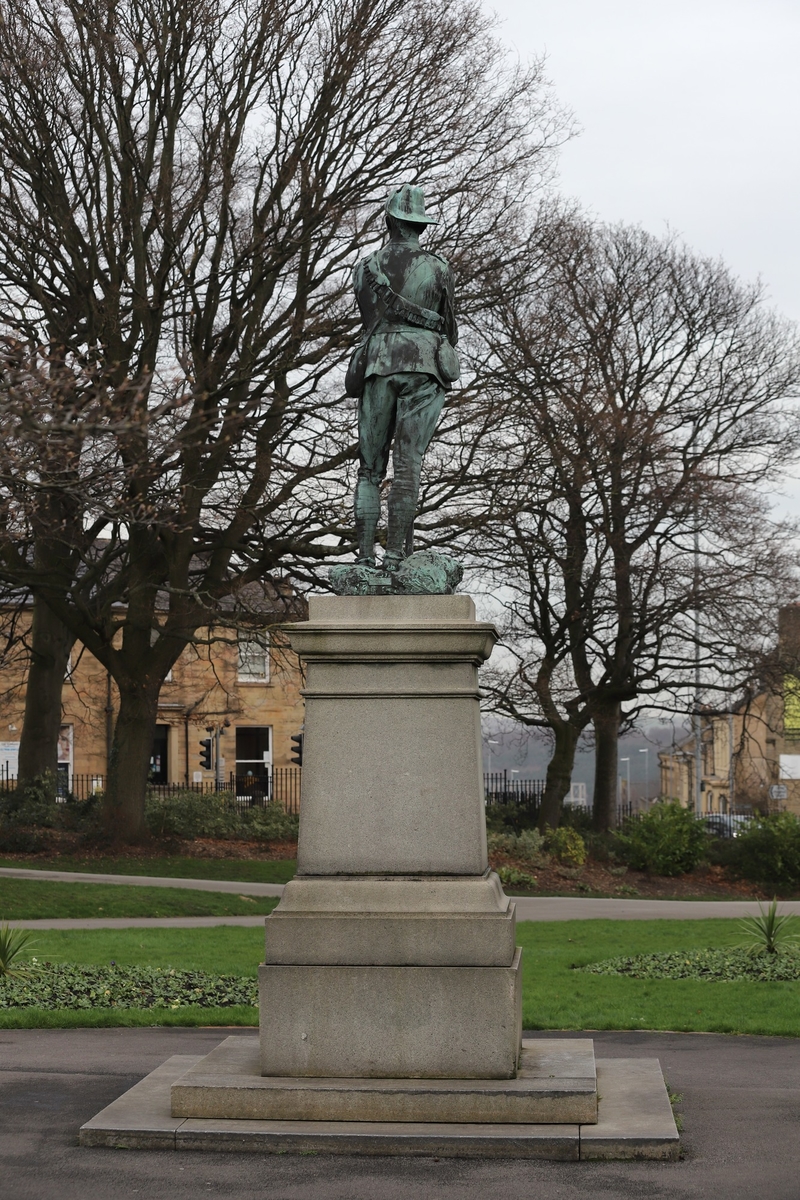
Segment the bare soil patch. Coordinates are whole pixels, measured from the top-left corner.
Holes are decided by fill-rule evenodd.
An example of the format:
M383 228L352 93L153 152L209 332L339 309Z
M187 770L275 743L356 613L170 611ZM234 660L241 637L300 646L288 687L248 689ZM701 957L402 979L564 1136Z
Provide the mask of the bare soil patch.
M76 863L85 863L88 870L96 861L115 858L134 859L175 856L203 859L230 860L291 860L297 857L297 841L278 840L270 842L257 841L209 839L174 840L166 841L156 839L136 845L127 845L116 853L106 842L88 843L79 836L55 831L46 848L33 853L20 853L2 852L0 856L5 860L43 867L52 862L55 866L60 858L68 857Z
M730 878L722 867L708 865L699 867L686 875L674 877L659 876L589 860L581 867L569 868L552 861L539 865L505 854L493 853L489 858L494 869L504 866L516 868L534 876L537 885L534 889L510 887L505 890L528 895L603 896L624 898L681 899L697 898L710 899L772 899L752 882Z
M531 895L596 896L663 899L772 899L771 895L750 881L732 879L721 866L704 865L685 875L676 877L657 876L590 859L580 868L565 867L552 860L533 865L528 861L504 853L492 853L489 858L493 868L512 867L532 875L536 880L536 888L508 887L508 891ZM199 859L271 861L296 859L298 843L284 840L271 842L199 838L190 840L152 841L140 845L121 848L118 855L106 843L89 844L78 835L53 830L47 848L35 853L2 853L3 860L44 867L51 863L58 867L58 860L67 857L77 866L90 870L95 862L116 857L145 859L172 855Z

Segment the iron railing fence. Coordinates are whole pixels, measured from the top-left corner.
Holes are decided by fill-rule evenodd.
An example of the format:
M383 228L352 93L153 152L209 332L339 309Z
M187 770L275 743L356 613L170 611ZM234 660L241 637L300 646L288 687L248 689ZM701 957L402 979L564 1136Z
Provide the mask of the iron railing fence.
M484 795L487 806L502 804L515 805L526 810L540 805L544 787L544 781L540 779L517 779L506 770L499 772L484 773Z
M277 803L288 813L296 815L300 807L302 767L271 767L263 776L230 774L219 786L213 779L195 783L150 783L147 788L154 794L165 797L189 791L201 794L217 793L222 802L238 808ZM543 779L517 779L507 771L484 773L485 802L487 807L505 806L509 816L516 815L533 825L538 819L545 784ZM57 795L62 802L83 802L105 790L106 776L98 774L67 775L65 771L57 780ZM758 816L749 811L703 813L702 818L710 834L725 838L738 836ZM617 828L627 820L638 820L648 811L632 800L617 807ZM592 806L571 804L564 807L564 813L568 820L570 813L587 823L591 818ZM15 790L17 781L4 767L0 767L0 793Z
M265 776L244 775L238 776L232 773L218 785L214 779L200 782L148 783L148 791L160 797L168 797L189 791L199 794L217 794L222 801L238 808L277 803L287 812L295 814L299 811L301 769L297 767L273 768ZM106 777L99 774L62 774L57 781L57 798L63 802L83 802L105 791ZM0 792L15 791L17 782L16 777L0 769Z

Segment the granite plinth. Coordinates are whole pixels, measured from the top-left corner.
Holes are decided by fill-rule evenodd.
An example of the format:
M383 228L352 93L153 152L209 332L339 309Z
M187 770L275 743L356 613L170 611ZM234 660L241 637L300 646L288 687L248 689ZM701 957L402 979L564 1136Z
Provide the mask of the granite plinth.
M503 893L498 877L489 871L482 877L426 879L321 877L296 879L287 884L281 903L265 922L265 964L320 965L511 966L515 951L515 907Z
M299 876L349 875L482 876L487 867L477 666L489 656L497 636L493 625L476 622L473 603L467 596L311 597L308 622L287 626L291 643L306 665L304 761L298 856Z
M516 1078L492 1081L467 1079L395 1079L267 1078L261 1075L258 1039L231 1036L172 1085L172 1113L174 1117L326 1121L397 1121L461 1123L576 1123L597 1121L596 1076L593 1048L591 1040L525 1041Z
M510 1079L516 1072L521 1042L521 952L518 948L509 967L380 965L338 966L269 964L259 967L260 1027L262 1073L267 1076Z

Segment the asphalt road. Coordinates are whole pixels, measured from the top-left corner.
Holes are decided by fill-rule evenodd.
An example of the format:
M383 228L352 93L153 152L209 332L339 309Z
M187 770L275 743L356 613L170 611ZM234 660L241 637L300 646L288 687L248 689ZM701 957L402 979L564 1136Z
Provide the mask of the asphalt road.
M682 1094L684 1160L677 1163L560 1163L481 1160L375 1158L85 1149L77 1147L78 1127L170 1055L206 1053L229 1033L226 1029L0 1030L0 1195L6 1200L194 1200L201 1195L246 1200L390 1200L571 1200L631 1198L654 1200L800 1200L800 1040L684 1034L599 1033L594 1036L597 1057L657 1056L672 1090Z

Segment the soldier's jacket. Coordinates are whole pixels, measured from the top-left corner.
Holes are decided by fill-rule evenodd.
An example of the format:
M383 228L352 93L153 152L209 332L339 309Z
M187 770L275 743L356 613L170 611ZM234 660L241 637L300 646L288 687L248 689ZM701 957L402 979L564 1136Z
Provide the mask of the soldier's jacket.
M370 328L376 317L380 318L369 343L366 375L387 375L399 372L423 372L434 376L447 388L451 383L442 375L437 362L437 351L444 337L455 347L458 335L453 310L453 274L446 260L426 250L401 243L391 242L355 267L354 287L365 330ZM439 315L439 331L422 327L408 319L408 315L387 306L375 290L375 270L370 270L370 263L387 279L392 291L418 308Z

